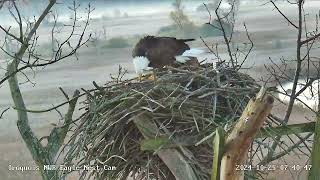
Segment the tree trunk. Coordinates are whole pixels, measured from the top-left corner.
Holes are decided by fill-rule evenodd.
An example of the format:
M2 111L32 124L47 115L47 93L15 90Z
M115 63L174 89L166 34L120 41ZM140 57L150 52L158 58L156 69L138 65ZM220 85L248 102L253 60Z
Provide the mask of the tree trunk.
M311 164L312 166L309 172L309 180L319 180L320 178L320 142L320 115L318 114L317 116L315 129L314 134L314 139L313 143Z

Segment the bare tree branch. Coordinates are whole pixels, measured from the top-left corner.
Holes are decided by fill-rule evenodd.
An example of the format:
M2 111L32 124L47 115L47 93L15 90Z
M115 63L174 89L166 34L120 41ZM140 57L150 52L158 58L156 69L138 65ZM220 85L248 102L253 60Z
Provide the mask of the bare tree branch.
M11 108L7 108L3 110L0 115L0 119L2 119L2 118L6 111L7 111Z
M19 26L19 30L20 38L11 33L10 28L6 29L1 26L0 27L6 34L8 36L20 43L20 48L12 56L10 51L6 50L2 47L0 47L12 60L8 65L6 74L0 81L0 85L8 80L11 94L18 117L17 125L20 133L30 152L37 165L39 166L42 178L46 180L58 178L58 172L44 169L44 165L53 165L55 162L55 158L63 143L72 121L72 117L80 93L79 91L75 91L73 98L68 101L69 107L68 111L64 118L64 125L60 127L55 127L51 132L50 136L47 137L48 142L48 146L42 146L41 141L45 138L38 139L29 125L28 112L25 111L26 107L19 85L17 77L17 73L20 72L27 78L27 82L31 82L27 75L23 71L29 68L33 70L34 67L44 67L58 62L68 57L76 54L78 49L88 42L90 35L88 39L85 39L85 33L89 24L90 14L92 10L89 4L88 13L85 21L85 25L79 35L74 32L78 26L76 23L78 21L77 12L78 7L75 2L73 3L74 7L72 10L74 14L73 24L71 25L72 30L68 37L60 45L57 51L53 53L53 58L49 60L42 59L36 51L38 40L37 32L42 22L49 13L54 5L57 3L56 0L49 0L49 2L38 18L34 20L34 23L29 23L25 34L22 25L22 16L15 2L13 0L12 4L15 11L10 11L11 14L15 19ZM77 36L78 40L75 46L71 46L70 39ZM72 49L67 53L63 53L64 46L67 46ZM69 96L63 91L66 98ZM56 106L55 110L58 110ZM0 116L1 117L6 110Z

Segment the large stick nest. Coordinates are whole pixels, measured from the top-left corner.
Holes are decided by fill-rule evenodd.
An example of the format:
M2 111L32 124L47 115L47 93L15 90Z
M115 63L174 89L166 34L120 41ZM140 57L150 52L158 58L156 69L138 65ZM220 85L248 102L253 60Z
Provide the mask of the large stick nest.
M137 179L174 179L172 174L164 162L158 157L157 152L161 147L155 151L141 151L141 142L145 139L135 123L136 117L142 113L149 113L150 121L158 126L153 138L165 136L174 139L180 137L187 137L196 143L192 146L179 146L175 147L189 163L196 173L199 179L210 179L213 149L212 144L212 137L216 127L221 126L225 128L231 127L240 116L250 98L258 91L259 87L252 78L231 68L222 68L218 71L210 65L203 65L197 68L183 67L175 68L169 67L155 72L157 81L145 80L140 82L135 79L121 81L117 79L107 83L105 87L98 88L92 93L88 94L85 104L86 111L80 118L68 145L69 149L64 162L69 165L74 164L78 166L86 165L90 166L103 165L115 166L117 170L107 171L102 168L81 172L81 179L87 179L91 178L98 179L127 179L130 175Z

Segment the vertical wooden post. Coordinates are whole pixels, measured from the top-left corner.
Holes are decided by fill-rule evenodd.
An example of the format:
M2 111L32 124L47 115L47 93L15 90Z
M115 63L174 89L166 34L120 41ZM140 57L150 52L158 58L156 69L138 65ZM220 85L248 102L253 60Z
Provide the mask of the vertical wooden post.
M259 131L270 112L272 108L274 100L272 96L266 94L266 89L262 87L260 91L255 98L251 99L248 104L239 120L229 135L226 140L225 147L225 152L221 160L220 175L220 180L244 180L244 171L241 170L241 165L244 165L250 145L253 141L256 134Z

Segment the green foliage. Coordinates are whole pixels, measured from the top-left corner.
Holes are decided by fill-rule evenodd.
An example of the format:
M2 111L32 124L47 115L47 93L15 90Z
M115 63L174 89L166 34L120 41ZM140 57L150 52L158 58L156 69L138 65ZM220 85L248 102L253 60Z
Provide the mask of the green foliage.
M102 46L105 48L124 48L129 46L130 45L127 39L123 37L115 37L113 38L112 38L108 40L106 45Z

